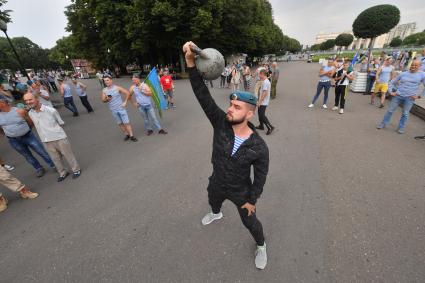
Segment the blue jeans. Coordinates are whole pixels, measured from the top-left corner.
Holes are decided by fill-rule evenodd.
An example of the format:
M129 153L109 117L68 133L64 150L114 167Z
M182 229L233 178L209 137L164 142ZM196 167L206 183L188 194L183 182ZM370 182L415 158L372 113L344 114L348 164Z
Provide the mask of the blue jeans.
M415 101L408 97L402 97L398 95L394 97L393 96L389 106L388 110L384 116L382 123L385 126L389 124L392 116L393 114L400 104L403 104L402 116L401 117L398 128L400 129L404 129L406 124L408 120L410 111Z
M69 110L75 114L78 114L78 111L75 104L73 100L73 97L64 97L64 106Z
M54 167L54 164L45 149L41 143L34 135L30 130L28 133L20 137L14 137L16 138L8 137L10 145L18 152L37 170L43 168L41 164L38 161L33 155L30 150L30 148L41 156L44 160L50 167Z
M367 78L366 89L365 93L367 94L371 94L371 91L376 77L374 76L368 76Z
M320 80L317 86L317 90L316 94L313 99L312 104L314 104L319 97L322 90L323 88L324 90L324 100L323 104L325 104L327 103L329 90L331 86L331 85L330 81L324 82L320 82Z
M156 129L159 130L161 129L161 126L156 116L155 110L153 106L151 105L139 105L138 109L142 116L144 120L144 126L147 131L152 130L152 125L155 126Z

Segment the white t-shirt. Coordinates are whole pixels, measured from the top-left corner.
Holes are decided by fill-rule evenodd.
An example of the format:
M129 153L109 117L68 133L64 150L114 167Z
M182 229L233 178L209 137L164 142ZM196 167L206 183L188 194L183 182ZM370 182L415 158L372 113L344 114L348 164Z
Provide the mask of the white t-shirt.
M267 91L267 95L263 100L261 104L261 105L266 106L269 104L270 97L271 85L270 81L266 78L262 83L261 86L260 97L262 96L264 91Z

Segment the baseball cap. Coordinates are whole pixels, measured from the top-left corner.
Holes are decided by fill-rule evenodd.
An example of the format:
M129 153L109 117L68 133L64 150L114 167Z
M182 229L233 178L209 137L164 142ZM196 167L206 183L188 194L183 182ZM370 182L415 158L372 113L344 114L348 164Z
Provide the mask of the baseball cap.
M252 105L256 105L257 103L257 99L252 93L245 91L236 91L231 94L230 93L229 99L232 100L236 100L244 102Z

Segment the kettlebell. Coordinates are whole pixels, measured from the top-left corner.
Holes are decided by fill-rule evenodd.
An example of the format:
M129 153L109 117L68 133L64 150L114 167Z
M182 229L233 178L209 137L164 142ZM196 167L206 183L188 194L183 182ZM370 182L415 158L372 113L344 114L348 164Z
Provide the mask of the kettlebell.
M195 59L195 63L197 68L201 75L205 80L214 80L220 77L221 73L222 73L225 66L224 56L216 49L212 48L201 49L195 45L191 44L191 50L197 55Z

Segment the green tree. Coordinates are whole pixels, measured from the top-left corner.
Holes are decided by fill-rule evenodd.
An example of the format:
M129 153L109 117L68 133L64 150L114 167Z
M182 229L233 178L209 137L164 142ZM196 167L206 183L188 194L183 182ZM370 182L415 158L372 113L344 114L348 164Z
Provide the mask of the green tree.
M70 36L64 37L56 41L56 45L50 50L49 56L49 60L63 67L70 68L70 63L69 59L77 59L83 57L79 50L76 46L75 42L75 38L71 34ZM66 58L68 55L68 59Z
M180 61L183 66L181 47L185 41L194 40L201 48L212 47L217 49L225 55L233 53L247 53L251 56L255 56L298 48L296 42L284 36L281 30L273 21L271 4L266 0L245 0L243 5L236 1L228 0L134 0L72 0L72 4L68 6L65 13L68 19L68 31L72 32L76 47L80 50L83 57L90 60L97 66L106 66L105 61L112 60L116 63L125 64L136 61L140 64L144 63L165 64ZM110 55L105 51L110 48Z
M3 6L9 1L5 0L0 0L0 20L5 21L3 22L7 23L11 22L10 12L12 12L12 10L3 10L2 7Z
M418 32L420 33L415 33L408 36L404 39L402 44L405 45L424 45L425 43L425 32Z
M15 47L17 52L20 56L21 60L23 64L24 68L33 68L37 70L42 69L50 68L52 64L49 60L49 50L42 48L25 37L18 37L10 39ZM16 70L20 69L15 57L6 38L0 37L0 65L4 68L9 69Z
M369 66L371 50L374 39L378 36L384 34L388 32L399 23L400 19L400 11L396 6L392 5L384 4L386 5L379 5L371 7L367 9L360 13L353 23L352 28L353 28L353 32L356 37L365 39L369 38L370 40L367 65Z
M335 45L340 47L340 50L343 46L347 47L353 42L354 38L352 34L342 33L343 34L339 34L335 40Z
M403 42L400 37L397 37L393 38L389 44L390 47L396 47L401 46Z
M334 39L330 39L328 40L327 40L320 45L320 50L327 50L332 49L335 45L335 41Z
M315 44L311 46L310 49L312 51L317 51L321 50L321 44Z
M300 51L301 51L302 46L301 45L298 40L297 40L293 38L289 38L288 50L287 48L287 50L293 53Z

